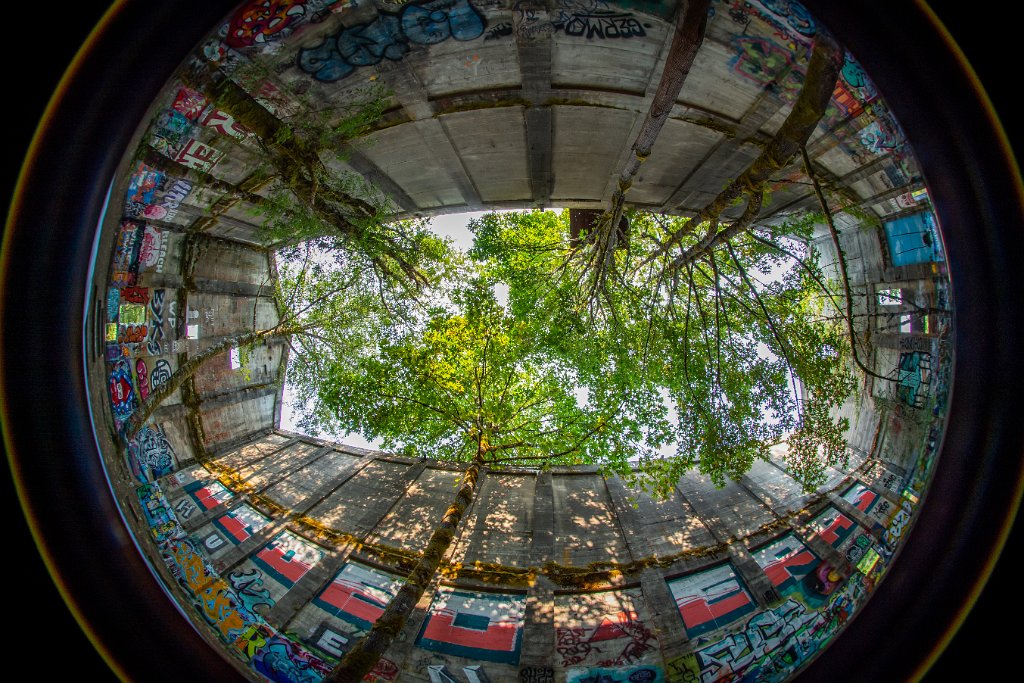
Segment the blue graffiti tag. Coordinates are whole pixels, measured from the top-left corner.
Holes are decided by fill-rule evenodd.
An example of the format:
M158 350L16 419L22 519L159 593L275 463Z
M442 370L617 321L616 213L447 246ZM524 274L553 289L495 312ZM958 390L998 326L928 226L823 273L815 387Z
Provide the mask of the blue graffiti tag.
M317 47L300 49L297 59L298 67L321 82L333 82L349 76L358 67L375 65L385 58L395 61L401 60L409 50L409 44L432 45L453 38L460 41L470 41L482 35L486 26L483 16L466 0L435 0L407 5L397 14L381 13L373 22L344 28L337 34L329 36Z

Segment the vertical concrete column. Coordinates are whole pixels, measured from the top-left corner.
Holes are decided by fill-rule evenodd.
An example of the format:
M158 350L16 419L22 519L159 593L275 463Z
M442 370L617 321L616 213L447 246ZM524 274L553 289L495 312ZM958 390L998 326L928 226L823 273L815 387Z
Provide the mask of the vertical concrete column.
M663 659L669 661L692 649L674 598L660 570L653 568L647 568L641 574L641 591L649 609Z
M656 634L663 659L667 661L681 655L686 651L689 640L677 610L675 601L659 569L648 567L641 572L641 590L651 616L651 624ZM629 502L627 489L619 477L612 477L604 479L619 524L634 561L653 557L653 550L642 528L640 513Z
M632 559L635 561L652 556L653 552L651 547L642 531L639 513L630 503L628 499L628 493L622 480L615 476L604 479L612 505L613 511Z
M552 165L553 121L552 108L544 103L551 98L552 42L550 32L539 32L529 35L519 30L516 34L516 47L522 81L522 95L532 104L524 112L526 131L528 172L530 176L531 195L536 206L549 206L554 180Z
M554 584L545 576L538 574L528 591L524 619L524 634L520 660L521 672L536 669L542 674L545 668L550 668L555 652L554 609ZM554 518L552 476L550 472L540 472L537 476L533 513L533 541L531 549L531 565L539 568L552 560L554 549Z

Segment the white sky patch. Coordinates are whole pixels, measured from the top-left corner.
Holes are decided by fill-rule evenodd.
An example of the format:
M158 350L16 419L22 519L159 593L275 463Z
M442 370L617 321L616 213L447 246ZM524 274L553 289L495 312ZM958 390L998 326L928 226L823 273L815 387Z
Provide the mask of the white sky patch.
M490 212L472 212L442 215L431 218L430 225L433 231L439 235L449 237L453 239L457 247L464 251L468 251L473 245L474 238L468 227L469 221L483 216Z

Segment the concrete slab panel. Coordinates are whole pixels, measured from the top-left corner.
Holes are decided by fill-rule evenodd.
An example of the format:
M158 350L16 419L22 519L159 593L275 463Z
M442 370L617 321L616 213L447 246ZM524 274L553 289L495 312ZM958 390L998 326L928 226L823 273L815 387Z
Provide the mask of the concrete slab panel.
M426 122L412 122L395 126L366 136L366 142L360 144L359 149L367 158L385 173L413 199L421 209L464 204L467 200L458 190L451 176L451 169L446 163L449 159L441 158L431 147L431 142L437 142L435 127L438 123L432 120ZM454 150L448 145L451 157L456 158Z
M635 113L602 107L558 106L554 109L553 136L553 166L554 185L551 197L565 200L578 199L601 200L609 175L618 171L614 168L624 145L629 144L626 138L635 118Z
M653 78L656 84L661 75L653 73L670 26L649 17L634 14L633 27L640 30L643 35L632 34L628 39L601 37L595 33L589 40L584 36L567 35L563 32L554 33L552 39L551 82L554 87L577 88L631 93L643 96ZM589 22L593 25L596 19L590 18Z
M486 202L498 202L510 200L528 200L530 196L530 185L525 124L523 107L515 106L456 113L442 116L440 120L446 129L463 165L473 180L482 200Z
M331 528L359 535L370 531L360 526L360 520L372 510L379 509L386 511L405 490L407 485L406 474L410 466L403 463L378 460L371 463L310 511L309 516Z
M484 478L475 506L459 540L453 559L467 564L472 562L497 563L515 567L528 566L533 535L533 512L536 477L532 475L516 475L490 474Z
M405 494L394 506L368 539L372 542L399 546L411 550L419 551L424 547L452 501L462 477L462 472L427 468L407 490Z
M725 137L722 133L702 126L670 118L665 124L649 158L641 165L640 170L628 195L630 202L660 205L667 201L683 179L689 176L707 155L711 148Z
M677 485L680 490L699 516L713 526L718 526L729 531L735 537L742 538L754 533L764 526L775 521L774 515L756 498L736 482L728 480L723 488L716 488L708 476L694 472L685 475Z
M577 475L561 474L552 477L552 485L554 509L559 512L555 517L554 556L559 563L580 566L599 561L629 562L631 558L616 519L602 478L596 474L585 474Z

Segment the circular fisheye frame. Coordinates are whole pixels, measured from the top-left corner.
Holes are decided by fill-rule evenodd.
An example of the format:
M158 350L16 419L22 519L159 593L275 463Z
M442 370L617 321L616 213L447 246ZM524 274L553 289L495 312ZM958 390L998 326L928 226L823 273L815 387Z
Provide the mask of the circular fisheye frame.
M1005 558L981 592L1009 536L1021 497L1020 360L1010 347L1023 292L1009 268L1023 225L1020 173L990 101L933 11L922 4L737 1L284 0L239 3L115 3L72 62L72 54L103 10L64 14L19 101L34 118L67 63L16 184L3 245L3 431L15 487L9 492L22 572L39 608L22 627L39 634L29 652L122 680L639 681L921 680L935 663L957 667L994 612ZM955 37L970 36L962 8L937 8Z

